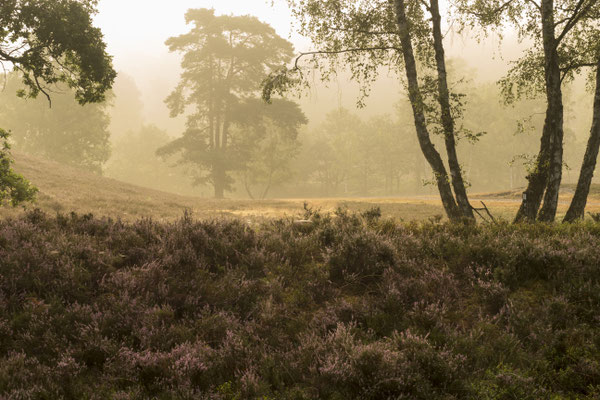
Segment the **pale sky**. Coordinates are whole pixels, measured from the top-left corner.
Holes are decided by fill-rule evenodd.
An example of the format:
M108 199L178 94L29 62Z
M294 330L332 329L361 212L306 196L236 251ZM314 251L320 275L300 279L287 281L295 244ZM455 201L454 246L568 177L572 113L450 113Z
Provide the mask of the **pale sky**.
M217 14L254 15L275 28L279 35L300 46L308 44L298 36L290 37L292 21L289 10L283 1L276 0L276 5L272 6L270 0L173 0L169 1L147 0L100 0L95 22L103 31L109 52L114 57L113 61L116 70L133 76L142 93L145 106L146 119L166 128L170 123L167 110L163 101L177 83L180 71L179 69L180 55L169 53L164 43L169 37L183 34L189 30L184 17L187 10L191 8L214 8Z
M217 14L254 15L275 28L279 35L292 41L300 51L309 49L311 43L292 31L292 18L284 0L275 0L275 5L271 7L271 0L173 0L169 1L147 0L99 0L99 14L95 17L96 24L103 30L110 54L114 56L114 65L117 70L133 76L142 93L147 121L172 130L178 130L183 126L170 120L163 101L178 82L180 55L169 53L164 43L167 38L187 32L190 28L185 24L184 13L191 8L214 8ZM472 41L450 35L447 39L449 57L457 56L467 59L467 63L480 72L495 79L501 76L497 66L506 69L505 61L493 60L492 53L496 50L497 42L478 45ZM320 90L302 104L309 115L325 111L323 104L332 109L340 105L352 108L358 92L347 88L346 82L340 82L328 91ZM370 102L377 104L378 112L393 112L394 105L400 97L400 85L384 82L373 88ZM339 100L341 87L345 88L343 105Z
M103 31L107 42L109 52L114 55L114 62L117 69L130 69L143 68L139 61L147 57L160 59L169 53L163 43L167 38L184 33L188 30L184 18L185 12L191 8L214 8L217 14L255 15L275 28L282 37L289 38L291 19L289 11L281 0L273 7L265 0L173 0L169 1L147 0L99 0L99 12L95 19L96 23Z

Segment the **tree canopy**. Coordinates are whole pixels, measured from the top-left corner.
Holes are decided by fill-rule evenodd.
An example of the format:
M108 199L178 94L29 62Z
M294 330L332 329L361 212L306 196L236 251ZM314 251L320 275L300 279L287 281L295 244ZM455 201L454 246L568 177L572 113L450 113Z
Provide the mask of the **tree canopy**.
M49 99L51 86L60 83L66 84L75 91L75 96L80 103L99 102L103 100L105 92L111 87L116 75L111 58L107 53L101 30L92 24L92 16L96 11L97 0L3 0L0 6L0 62L12 64L14 68L22 72L26 89L18 93L22 96L36 97L40 93L44 93Z
M92 103L80 106L74 98L74 90L68 90L63 93L53 93L52 97L53 103L52 108L48 107L48 102L42 97L25 101L14 96L15 91L25 90L18 73L12 73L7 77L6 88L0 95L0 125L11 131L15 149L32 154L37 154L56 161L88 170L99 174L110 155L109 128L108 102Z

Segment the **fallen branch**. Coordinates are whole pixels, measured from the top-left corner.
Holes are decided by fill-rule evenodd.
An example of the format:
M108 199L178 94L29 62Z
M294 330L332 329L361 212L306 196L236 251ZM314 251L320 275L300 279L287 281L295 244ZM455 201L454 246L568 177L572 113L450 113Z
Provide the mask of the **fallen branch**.
M483 207L482 208L478 208L471 206L472 210L476 212L479 217L483 220L489 223L492 222L495 224L498 222L496 220L489 210L483 201L480 201ZM481 211L485 211L489 217L489 220L483 216L480 212Z

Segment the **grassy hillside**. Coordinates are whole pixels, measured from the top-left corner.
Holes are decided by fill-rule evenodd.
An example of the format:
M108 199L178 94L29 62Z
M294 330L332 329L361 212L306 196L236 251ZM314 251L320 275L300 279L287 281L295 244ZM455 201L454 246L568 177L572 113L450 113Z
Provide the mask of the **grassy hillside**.
M140 187L78 170L61 164L25 154L14 153L15 169L26 177L40 189L37 203L28 207L37 207L49 213L75 211L79 213L92 213L96 215L108 215L132 221L140 217L151 217L155 219L176 219L183 215L184 210L190 210L195 217L206 218L222 216L235 216L253 220L263 217L280 217L286 215L296 215L303 212L304 199L268 200L218 200L176 195ZM312 207L332 211L339 207L345 207L351 210L362 210L370 208L375 204L380 204L384 215L400 217L410 220L428 218L444 212L436 199L366 199L362 200L350 199L313 199L308 201ZM0 209L0 215L15 215L19 210Z
M137 186L85 172L47 160L23 154L15 153L15 169L35 184L40 190L37 203L28 207L38 207L44 211L51 213L62 212L92 213L97 216L105 215L126 220L133 221L141 217L151 217L158 220L172 220L181 217L186 209L191 211L194 216L200 218L210 218L222 216L241 217L247 221L255 221L267 217L295 216L303 212L305 199L312 208L332 212L340 207L353 211L364 211L376 206L380 207L384 217L391 217L408 221L415 220L426 220L444 213L439 200L436 196L397 198L301 199L285 199L257 201L251 200L217 200L171 194ZM511 220L519 205L522 189L503 192L471 195L474 206L480 206L479 200L483 200L495 216ZM592 212L600 212L600 187L595 185L592 189L588 210ZM561 195L561 203L559 207L559 216L566 211L574 188L570 185L566 185ZM20 211L0 207L0 216L17 215Z
M141 220L131 224L86 216L49 216L36 211L15 219L0 220L0 398L15 399L356 399L498 399L596 399L600 397L600 224L469 226L425 223L402 224L344 213L334 217L312 214L313 225L297 227L289 219L268 221L254 229L239 220L199 221L188 218L169 223Z

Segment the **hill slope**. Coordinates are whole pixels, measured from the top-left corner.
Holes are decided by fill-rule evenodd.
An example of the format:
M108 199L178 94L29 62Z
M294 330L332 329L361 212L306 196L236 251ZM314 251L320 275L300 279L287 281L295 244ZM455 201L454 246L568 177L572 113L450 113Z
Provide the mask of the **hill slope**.
M251 200L239 199L218 200L179 195L137 186L83 171L41 158L14 152L15 168L41 190L35 205L27 205L28 208L38 207L44 211L52 213L56 212L67 213L74 211L78 213L90 213L128 220L134 220L144 216L160 220L171 220L181 217L186 209L196 217L204 219L224 216L241 217L247 220L254 220L269 217L295 216L303 213L304 199ZM444 213L437 195L416 197L306 199L311 208L329 212L334 211L339 207L354 211L364 211L374 207L380 207L383 216L407 220L424 220ZM511 220L519 206L522 189L516 189L510 191L471 195L472 204L479 206L479 200L483 200L495 216ZM593 185L588 204L588 212L600 212L600 185ZM574 189L573 185L566 185L561 191L559 214L564 213L570 201ZM0 216L15 215L22 210L19 209L0 208Z
M155 219L173 219L181 217L186 209L191 211L196 218L209 218L223 216L243 217L251 220L263 217L280 217L286 215L297 215L303 212L304 199L260 200L248 200L234 199L218 200L173 194L137 186L97 175L42 158L14 152L15 170L31 181L40 191L36 204L28 206L28 208L38 207L44 211L52 213L56 212L67 213L72 211L132 220L142 217L151 217ZM425 219L444 212L436 199L412 199L309 199L310 206L331 212L340 206L355 211L362 211L379 205L384 215L409 219ZM21 209L0 208L0 216L16 215Z
M171 218L181 216L185 209L193 209L198 199L171 194L132 185L100 176L45 159L19 153L12 153L15 160L14 169L28 179L40 190L37 201L32 207L38 207L45 211L89 213L119 217L128 219L151 215L157 218ZM14 213L14 211L3 209L2 214Z

